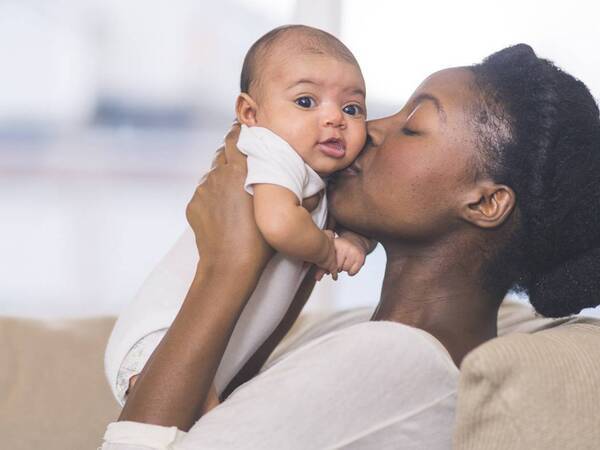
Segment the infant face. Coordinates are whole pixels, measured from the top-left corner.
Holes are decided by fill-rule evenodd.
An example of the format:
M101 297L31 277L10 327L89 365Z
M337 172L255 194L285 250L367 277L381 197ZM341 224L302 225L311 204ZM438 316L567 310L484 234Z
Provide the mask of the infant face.
M268 62L262 69L259 91L257 99L256 125L268 128L282 137L294 148L307 164L321 176L325 176L346 167L357 157L365 142L366 135L365 85L361 72L354 64L324 54L301 53L290 55L283 52L276 52L267 58Z

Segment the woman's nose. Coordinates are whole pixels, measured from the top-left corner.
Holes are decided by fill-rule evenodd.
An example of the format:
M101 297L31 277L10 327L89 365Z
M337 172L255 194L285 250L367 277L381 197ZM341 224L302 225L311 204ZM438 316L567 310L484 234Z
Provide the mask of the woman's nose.
M365 146L376 146L380 145L384 135L385 134L381 123L381 119L377 120L372 120L367 122L367 142Z

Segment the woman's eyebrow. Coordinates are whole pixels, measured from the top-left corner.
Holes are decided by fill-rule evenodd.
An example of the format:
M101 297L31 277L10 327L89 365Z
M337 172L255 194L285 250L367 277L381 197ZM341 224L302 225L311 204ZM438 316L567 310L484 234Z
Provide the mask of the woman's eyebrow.
M428 100L434 103L435 105L441 120L445 123L446 121L446 114L444 109L439 99L431 94L427 93L421 93L414 98L413 103L416 105L424 101Z

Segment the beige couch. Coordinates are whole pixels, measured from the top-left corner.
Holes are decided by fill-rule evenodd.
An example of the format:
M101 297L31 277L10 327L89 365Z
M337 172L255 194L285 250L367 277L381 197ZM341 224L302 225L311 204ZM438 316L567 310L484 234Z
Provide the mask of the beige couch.
M558 328L545 329L553 324L541 319L527 320L533 330L541 330L534 334L513 334L495 339L478 348L465 358L461 371L455 445L457 450L554 449L600 449L600 327L598 321L582 319L565 320ZM114 318L105 318L44 322L24 319L0 318L0 448L10 450L74 450L97 449L106 424L117 417L119 409L105 381L102 366L103 352ZM280 347L287 345L299 334L321 317L303 316ZM504 329L518 329L523 319L506 314L499 319Z
M517 333L492 340L468 354L461 366L457 414L457 424L454 440L454 448L462 450L503 450L507 449L540 450L600 450L600 321L583 319L532 334Z
M0 449L12 450L94 450L99 446L106 425L118 415L119 408L105 380L103 369L103 356L105 345L114 322L114 318L104 318L45 322L24 319L2 318L0 322Z

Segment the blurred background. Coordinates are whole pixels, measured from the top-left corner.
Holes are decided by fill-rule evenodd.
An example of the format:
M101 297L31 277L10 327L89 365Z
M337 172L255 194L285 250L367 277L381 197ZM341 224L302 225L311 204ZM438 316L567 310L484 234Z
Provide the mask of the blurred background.
M243 56L251 43L271 28L288 23L304 23L326 29L344 40L361 63L367 83L370 119L395 112L428 74L444 67L474 63L505 46L524 41L588 84L597 99L600 94L600 65L598 11L587 1L558 2L492 1L455 1L263 0L0 0L0 314L36 317L71 317L118 313L135 294L144 279L186 227L184 208L198 180L207 167L231 121ZM326 309L376 304L386 258L379 247L358 276L320 284L307 308ZM586 312L600 316L599 310Z

